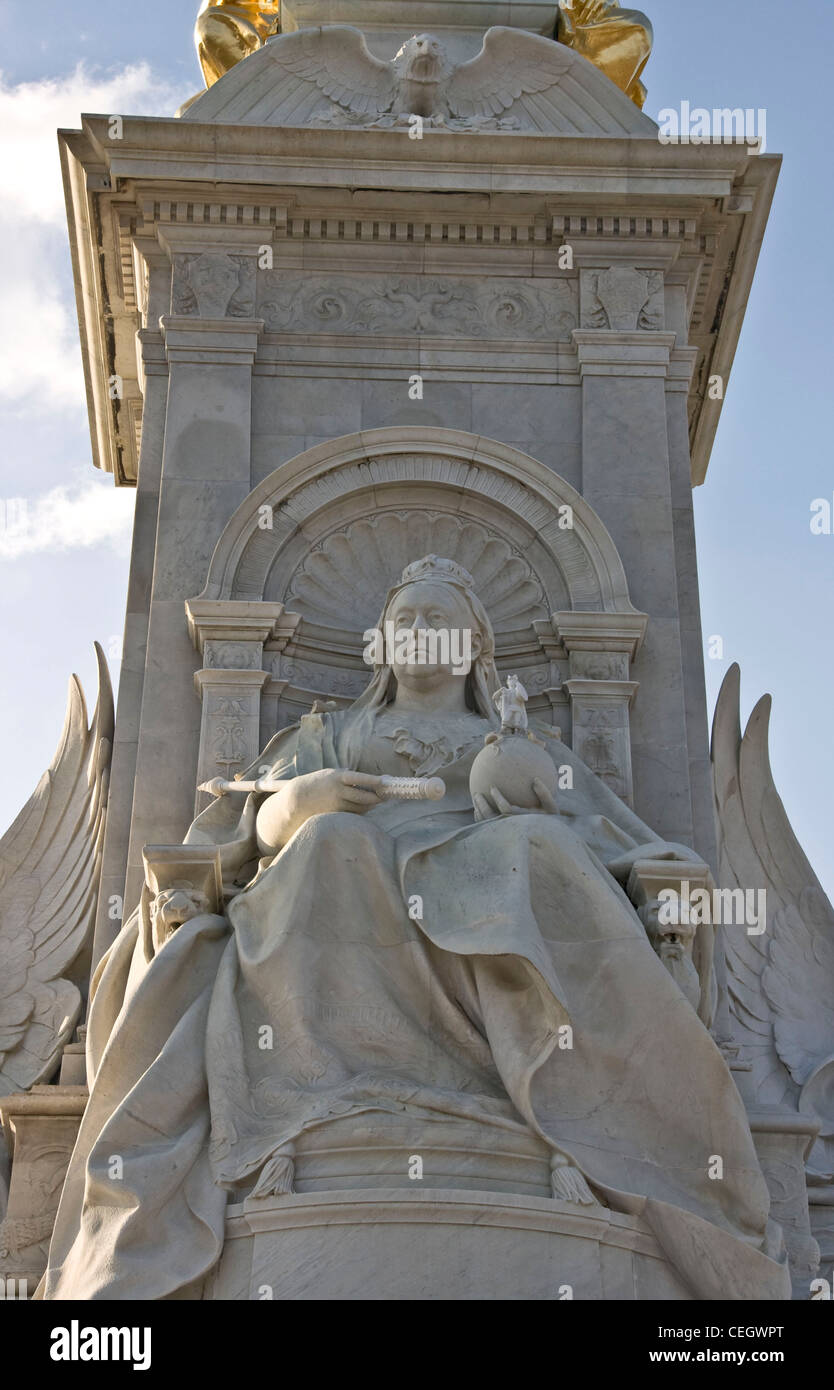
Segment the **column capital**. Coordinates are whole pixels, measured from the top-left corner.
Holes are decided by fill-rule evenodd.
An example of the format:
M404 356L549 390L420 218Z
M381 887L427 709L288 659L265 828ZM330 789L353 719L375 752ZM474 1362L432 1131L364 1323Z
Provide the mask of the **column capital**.
M689 393L699 354L698 347L678 344L672 351L667 376L666 391L680 393L688 400Z
M643 642L648 623L648 615L635 610L629 613L591 612L568 611L555 613L550 618L555 631L568 653L577 652L624 653L633 661Z
M579 678L571 678L564 682L563 687L573 700L584 697L589 697L599 700L606 698L618 701L624 701L629 709L640 684L635 681L583 678Z
M257 353L259 340L264 330L264 321L260 319L228 318L201 318L195 315L170 314L161 316L159 321L169 363L186 363L252 366Z
M206 641L254 642L262 644L278 639L284 646L295 633L301 621L299 614L286 611L284 603L243 600L217 600L198 597L185 602L189 634L195 648L203 654Z
M655 330L621 330L581 328L572 330L572 339L577 354L580 377L599 376L665 377L669 374L671 355L677 340L676 332Z
M245 694L252 690L260 692L270 678L270 673L262 670L216 667L198 669L194 675L195 690L201 697L209 690L220 694L231 692Z

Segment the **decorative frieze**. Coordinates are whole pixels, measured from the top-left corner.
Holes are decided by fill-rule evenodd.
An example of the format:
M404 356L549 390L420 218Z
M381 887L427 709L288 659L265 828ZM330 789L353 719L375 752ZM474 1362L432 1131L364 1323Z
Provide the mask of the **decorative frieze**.
M261 276L258 310L270 332L354 333L359 334L462 336L469 338L550 340L568 338L577 321L575 284L554 279L491 278L487 280L461 277L322 275L291 271L274 271Z

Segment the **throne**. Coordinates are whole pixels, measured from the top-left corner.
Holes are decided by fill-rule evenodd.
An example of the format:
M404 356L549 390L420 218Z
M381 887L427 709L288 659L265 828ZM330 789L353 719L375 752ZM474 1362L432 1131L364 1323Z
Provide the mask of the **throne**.
M202 702L198 784L250 767L275 730L293 723L317 702L337 707L355 700L370 678L362 657L365 630L376 627L391 579L419 554L452 556L471 573L495 629L499 671L518 673L528 693L530 714L553 727L625 802L634 801L629 718L638 687L630 671L646 632L647 618L632 606L620 557L603 523L578 493L554 471L512 447L455 430L400 426L347 436L309 450L277 469L255 488L227 525L213 554L204 591L185 605L191 638L202 660L194 681ZM464 1266L467 1239L490 1240L496 1259L472 1261L481 1270L513 1266L520 1298L553 1282L545 1268L559 1251L576 1270L576 1242L588 1243L587 1286L564 1296L689 1297L637 1218L555 1199L550 1150L536 1135L488 1134L476 1123L361 1114L303 1134L290 1156L292 1190L279 1196L241 1196L229 1209L225 1250L202 1295L223 1300L245 1284L251 1297L346 1297L371 1267L403 1270L404 1288L385 1297L444 1297L447 1280L413 1279L414 1247L423 1253L416 1263L427 1271L448 1259L449 1239L455 1238L455 1263ZM334 1239L354 1250L353 1260L329 1258ZM396 1259L393 1247L406 1240L412 1250L409 1260ZM402 1164L405 1152L420 1166L419 1182ZM474 1282L465 1297L490 1297L489 1290ZM306 1286L303 1268L316 1268L315 1288ZM380 1241L391 1246L391 1259L380 1259ZM197 792L197 812L209 798Z

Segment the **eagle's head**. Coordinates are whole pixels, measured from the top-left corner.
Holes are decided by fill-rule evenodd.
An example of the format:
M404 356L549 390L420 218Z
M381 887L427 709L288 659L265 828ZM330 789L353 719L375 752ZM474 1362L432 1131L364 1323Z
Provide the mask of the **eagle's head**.
M398 52L394 61L400 77L410 81L437 83L446 72L447 66L445 48L433 34L425 33L410 37Z

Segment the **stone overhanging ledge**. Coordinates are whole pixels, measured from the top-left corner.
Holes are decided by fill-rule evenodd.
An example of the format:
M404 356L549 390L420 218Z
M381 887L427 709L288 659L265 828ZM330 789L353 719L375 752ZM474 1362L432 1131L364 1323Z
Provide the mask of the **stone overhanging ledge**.
M421 140L409 139L408 130L224 125L159 117L123 117L121 139L109 139L110 115L84 114L81 131L61 130L60 139L115 189L117 179L170 178L267 185L328 183L327 171L338 170L344 188L346 172L354 171L354 186L462 191L460 168L467 165L466 187L486 191L530 189L639 196L742 198L739 182L756 203L761 182L753 170L777 172L782 159L775 155L755 155L745 141L664 145L651 136L570 135L528 131L457 132L425 129Z
M552 251L564 241L574 246L577 266L628 256L664 270L668 284L677 283L691 313L697 296L706 309L700 330L691 330L692 347L704 355L706 376L729 377L780 162L779 156L754 154L745 143L665 146L652 137L426 131L420 142L401 131L232 126L155 118L124 117L121 140L109 140L110 117L84 116L82 131L62 133L61 141L81 333L87 346L87 392L95 461L124 485L135 482L143 372L135 366L137 329L143 333L135 297L119 283L126 256L144 258L208 236L238 243L251 256L262 238L277 247L295 208L313 198L322 218L346 215L345 199L358 220L383 216L379 198L406 223L425 223L426 242L434 241L433 222L451 216L476 228L491 216L501 223L502 237L488 247L493 259L509 252L508 273L520 273L516 261L524 254L532 257L530 275L553 275ZM706 401L703 380L690 396L693 486L704 480L722 401ZM195 227L177 207L190 201L221 204L226 199L242 206L245 220L232 226L216 218ZM503 238L509 207L536 221L527 241ZM107 387L113 367L125 380L126 401L110 400ZM667 218L687 227L680 237L656 234L656 220ZM683 391L689 387L689 363L674 365ZM143 360L160 352L155 341L142 344ZM631 229L613 236L617 218L630 219ZM680 322L675 357L692 350L680 341ZM644 218L653 221L647 236L639 227ZM713 250L697 249L705 237ZM682 258L669 268L668 254Z

